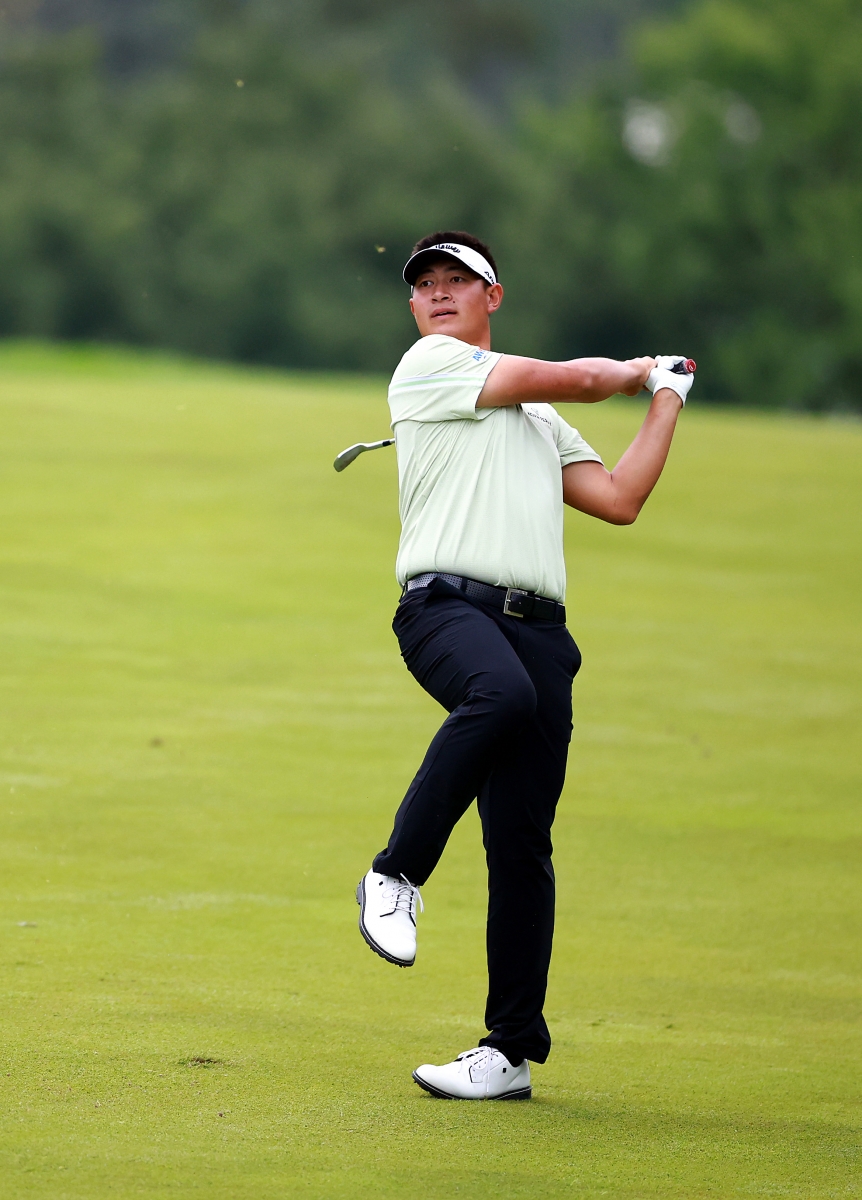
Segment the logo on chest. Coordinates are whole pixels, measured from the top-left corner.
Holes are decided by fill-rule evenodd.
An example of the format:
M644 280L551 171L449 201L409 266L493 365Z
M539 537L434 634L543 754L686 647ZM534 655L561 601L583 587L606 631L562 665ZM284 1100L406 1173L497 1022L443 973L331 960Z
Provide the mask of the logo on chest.
M523 406L523 410L533 421L538 423L542 432L553 436L553 427L551 419L542 413L536 411L532 408L527 406Z

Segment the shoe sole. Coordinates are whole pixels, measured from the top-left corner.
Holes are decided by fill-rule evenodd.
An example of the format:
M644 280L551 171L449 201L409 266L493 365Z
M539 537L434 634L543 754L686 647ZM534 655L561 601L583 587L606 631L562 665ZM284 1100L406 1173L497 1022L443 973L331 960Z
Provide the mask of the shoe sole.
M409 961L400 960L393 957L377 944L366 928L364 922L364 907L365 895L364 876L356 888L356 900L360 908L359 929L362 936L371 950L386 961L401 968L406 968L415 964L415 958Z
M411 1076L418 1086L436 1098L447 1100L468 1100L473 1098L458 1097L436 1088L420 1077L415 1070ZM518 1090L495 1097L485 1097L484 1099L497 1101L520 1100L530 1100L533 1089L529 1086Z

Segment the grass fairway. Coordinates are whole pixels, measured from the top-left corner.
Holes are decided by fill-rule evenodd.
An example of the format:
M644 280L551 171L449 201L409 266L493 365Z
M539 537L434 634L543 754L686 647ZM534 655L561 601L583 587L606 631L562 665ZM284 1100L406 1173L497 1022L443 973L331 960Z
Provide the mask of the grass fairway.
M862 427L855 423L687 409L662 483L636 526L620 530L569 514L570 626L583 651L569 778L555 832L560 915L547 1013L556 1045L527 1105L434 1102L410 1081L413 1065L450 1059L484 1032L483 866L476 813L465 817L426 892L417 966L400 972L373 956L358 937L352 888L388 835L392 812L442 714L405 672L391 630L397 526L395 453L381 450L336 476L330 461L345 444L388 432L383 382L231 371L109 353L8 348L0 353L0 623L2 627L2 1022L0 1032L3 1199L390 1197L849 1197L859 1195L860 1056L860 546ZM568 415L610 460L626 445L645 405L616 401Z

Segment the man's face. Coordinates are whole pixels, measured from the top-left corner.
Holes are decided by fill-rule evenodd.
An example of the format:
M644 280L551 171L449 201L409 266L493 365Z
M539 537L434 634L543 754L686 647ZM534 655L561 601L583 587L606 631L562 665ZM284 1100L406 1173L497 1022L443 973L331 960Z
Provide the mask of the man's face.
M463 265L449 258L443 258L432 262L417 278L414 284L410 305L421 336L432 334L443 334L490 349L490 315L498 309L504 292L500 284L490 285Z

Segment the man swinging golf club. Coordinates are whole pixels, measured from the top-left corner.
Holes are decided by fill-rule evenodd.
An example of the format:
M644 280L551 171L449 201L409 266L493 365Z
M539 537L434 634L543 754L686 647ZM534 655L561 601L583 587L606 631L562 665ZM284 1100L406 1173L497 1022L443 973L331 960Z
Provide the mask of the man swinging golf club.
M393 624L406 665L422 687L449 712L396 813L392 835L357 888L362 936L375 952L392 964L407 968L415 962L418 889L433 871L458 820L477 797L489 876L487 943L489 979L484 1038L449 1064L418 1066L412 1078L435 1097L481 1100L530 1097L530 1061L544 1063L552 1045L543 1012L552 943L554 908L551 827L564 780L572 724L571 687L582 658L564 623L563 503L612 524L633 523L662 472L679 415L692 381L693 364L678 356L617 361L595 357L553 363L491 352L490 319L504 298L494 259L486 244L464 232L444 231L419 240L403 272L420 338L404 355L390 382L389 401L398 457L402 533L395 571L403 592ZM646 384L654 396L637 437L612 472L550 402L598 402L618 393L636 395Z

